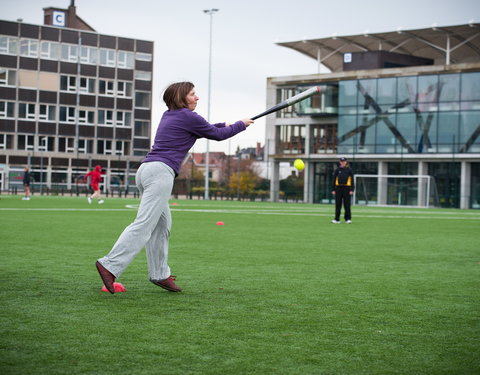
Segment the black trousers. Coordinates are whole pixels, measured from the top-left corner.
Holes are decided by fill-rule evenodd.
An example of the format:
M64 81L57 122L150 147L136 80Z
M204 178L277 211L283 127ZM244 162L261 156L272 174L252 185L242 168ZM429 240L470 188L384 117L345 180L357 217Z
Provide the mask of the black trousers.
M340 219L342 203L345 211L344 216L345 221L351 220L351 202L350 187L346 186L337 186L335 189L335 201L336 205L335 216L335 220L339 221Z

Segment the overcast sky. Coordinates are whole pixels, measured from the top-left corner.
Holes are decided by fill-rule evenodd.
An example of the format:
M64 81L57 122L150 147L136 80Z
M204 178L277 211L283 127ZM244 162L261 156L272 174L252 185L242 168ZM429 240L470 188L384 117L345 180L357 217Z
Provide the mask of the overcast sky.
M76 0L77 14L99 33L103 34L155 41L152 131L154 135L161 115L166 109L161 99L164 88L170 83L181 80L193 81L200 99L196 111L207 119L208 97L208 73L210 17L203 13L204 9L218 8L219 12L213 16L213 41L211 103L211 122L232 122L245 117L251 117L266 108L266 77L317 73L316 61L290 49L274 44L279 42L328 37L332 35L354 35L368 31L372 33L392 31L400 27L407 29L427 28L435 23L440 26L448 26L480 21L480 0L404 0L400 2L381 0L338 0L334 1L314 0L108 0ZM43 8L50 7L68 8L71 0L0 0L0 19L14 21L21 17L25 23L43 24ZM218 142L210 141L210 151L234 152L237 147L255 147L257 142L264 143L264 119L259 119L244 132L228 141ZM194 152L205 152L206 141L197 141Z

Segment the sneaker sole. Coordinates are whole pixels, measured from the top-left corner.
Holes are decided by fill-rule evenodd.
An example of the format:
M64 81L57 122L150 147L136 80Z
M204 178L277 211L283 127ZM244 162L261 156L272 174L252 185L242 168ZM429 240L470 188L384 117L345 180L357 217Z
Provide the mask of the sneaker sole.
M155 285L160 287L171 292L180 292L183 290L181 289L173 289L167 286L163 285L159 283L157 283L154 281L150 280L150 282L151 282Z

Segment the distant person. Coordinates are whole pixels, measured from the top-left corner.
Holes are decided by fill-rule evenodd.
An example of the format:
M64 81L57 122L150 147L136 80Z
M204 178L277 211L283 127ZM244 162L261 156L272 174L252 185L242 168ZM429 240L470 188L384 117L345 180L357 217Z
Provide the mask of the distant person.
M101 170L101 166L97 165L94 170L93 170L89 172L84 176L84 180L87 181L88 177L90 177L90 185L94 192L91 196L87 198L89 204L91 204L94 198L98 199L98 204L103 204L105 200L101 199L101 195L99 185L102 179Z
M335 224L340 224L340 219L342 204L344 207L344 218L346 223L348 224L352 223L351 218L351 197L354 191L354 177L352 169L349 167L347 159L345 157L341 157L339 161L339 165L333 174L333 188L332 193L335 197L335 219L331 222Z
M229 138L246 129L253 121L249 119L243 119L229 125L224 123L210 124L202 117L194 112L199 99L191 82L178 82L167 87L163 95L163 99L168 108L163 114L157 130L153 146L136 173L136 184L142 196L135 221L126 227L109 253L95 263L102 280L110 293L115 292L113 283L122 273L142 248L146 248L149 278L152 283L171 292L180 292L183 290L175 283L176 277L172 276L168 262L168 251L171 226L171 215L168 203L175 178L187 153L200 137L219 141Z
M23 196L22 200L30 200L30 196L31 194L30 190L31 174L28 168L26 166L24 169L23 181L24 191L24 198Z

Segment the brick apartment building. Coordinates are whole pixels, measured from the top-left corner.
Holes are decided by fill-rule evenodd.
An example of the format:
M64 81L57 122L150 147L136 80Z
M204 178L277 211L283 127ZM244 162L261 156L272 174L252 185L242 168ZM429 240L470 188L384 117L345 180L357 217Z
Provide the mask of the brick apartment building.
M16 189L22 190L22 169L27 166L31 169L34 179L34 190L71 190L86 189L80 177L96 165L101 165L105 174L103 190L122 189L134 183L133 176L138 165L150 148L153 59L154 43L150 41L100 34L77 15L73 0L68 9L44 8L44 26L0 20L0 187L2 191Z

